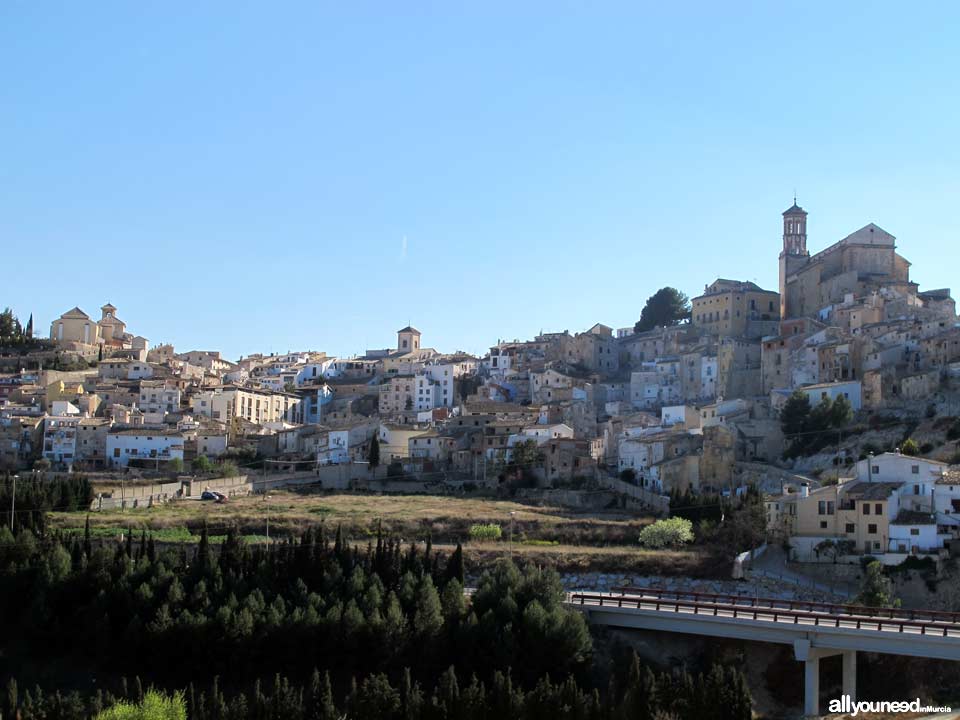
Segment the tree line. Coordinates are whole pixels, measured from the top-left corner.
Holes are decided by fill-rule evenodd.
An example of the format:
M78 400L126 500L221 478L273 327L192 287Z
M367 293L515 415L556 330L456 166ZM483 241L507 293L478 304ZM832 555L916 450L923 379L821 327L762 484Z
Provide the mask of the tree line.
M486 720L493 717L521 720L666 720L692 718L700 720L751 720L752 700L742 672L714 664L708 673L694 675L686 671L656 674L634 655L622 682L613 678L603 694L597 689L584 689L572 676L559 683L546 674L527 690L515 683L510 672L494 671L488 684L474 675L466 682L451 665L436 679L428 693L406 667L394 683L385 672L366 676L360 681L352 677L347 692L337 697L329 671L314 669L308 681L300 685L276 673L268 683L257 679L249 690L225 691L220 678L215 676L208 687L198 689L193 682L168 698L145 688L140 678L121 678L116 694L100 689L86 697L75 691L45 693L39 686L20 694L17 682L9 679L1 706L4 716L29 720L109 720L111 707L123 707L130 718L148 717L148 713L136 714L136 708L167 706L169 715L197 720L457 720Z
M40 532L18 524L16 535L6 526L0 528L0 612L7 630L0 644L0 674L32 687L38 680L53 691L15 692L21 717L86 717L119 698L142 695L144 684L137 679L124 690L120 678L135 676L162 690L184 689L191 719L321 717L312 701L318 674L336 712L351 717L490 718L509 697L519 710L504 717L548 717L544 708L580 708L550 712L551 716L613 718L638 681L627 681L595 693L591 636L581 614L563 605L564 593L557 572L500 560L483 572L469 600L464 592L464 558L460 548L443 557L429 543L404 545L379 533L364 547L349 543L338 528L332 537L321 525L272 545L247 545L233 528L217 551L204 528L196 546L162 547L145 533L128 533L123 543L93 539L89 529L74 537ZM49 702L73 708L46 712ZM678 685L700 687L699 680L679 680ZM280 683L257 683L265 674ZM411 710L414 695L423 701ZM661 707L674 708L673 698Z
M12 475L6 474L0 481L0 527L9 527L12 521L16 529L25 528L41 536L45 533L47 525L47 513L52 510L65 511L76 511L89 509L94 497L92 486L87 478L81 475L43 479L32 476L19 477L15 482Z

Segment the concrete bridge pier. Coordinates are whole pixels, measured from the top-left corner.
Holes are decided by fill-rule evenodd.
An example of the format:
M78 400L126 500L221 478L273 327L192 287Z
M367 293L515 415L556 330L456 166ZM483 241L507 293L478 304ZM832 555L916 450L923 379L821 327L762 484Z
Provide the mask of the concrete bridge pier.
M855 650L843 651L842 664L842 694L850 696L852 702L856 702L857 698L856 689L856 680L857 654Z
M819 666L821 658L833 656L838 654L842 654L842 691L844 695L849 695L852 703L856 701L856 651L812 648L809 640L795 640L794 645L795 656L797 660L805 663L804 674L804 716L815 717L820 717L819 696Z

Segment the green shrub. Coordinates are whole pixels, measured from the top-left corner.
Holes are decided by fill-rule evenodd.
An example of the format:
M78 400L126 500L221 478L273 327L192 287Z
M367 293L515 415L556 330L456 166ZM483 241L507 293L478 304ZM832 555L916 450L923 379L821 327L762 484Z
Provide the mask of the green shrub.
M920 453L920 449L918 443L910 437L901 445L901 453L906 456L918 456Z
M238 476L240 472L239 468L235 462L227 460L219 464L217 468L218 475L225 478Z
M136 704L126 701L122 701L96 715L95 720L186 720L187 716L185 700L181 692L169 697L154 690L149 690L145 694L141 703Z
M472 524L469 530L470 539L476 541L493 541L500 540L502 536L502 527L498 524L491 523L487 524Z
M693 541L694 538L691 521L685 518L673 517L668 519L658 520L644 528L639 535L639 543L643 546L650 549L658 549L670 547L676 547Z

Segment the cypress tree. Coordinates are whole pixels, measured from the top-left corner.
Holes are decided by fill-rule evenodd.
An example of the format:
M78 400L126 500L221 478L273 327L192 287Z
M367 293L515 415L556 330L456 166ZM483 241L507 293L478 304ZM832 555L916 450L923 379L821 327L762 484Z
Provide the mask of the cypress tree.
M462 545L458 542L454 551L451 555L447 563L444 573L444 581L457 580L462 587L464 583L464 566Z
M211 565L211 561L208 530L206 519L204 519L199 544L198 543L197 558L198 572L202 575L206 575L210 569Z
M11 677L7 683L5 701L5 708L4 717L13 718L17 718L18 699L18 687L15 678Z
M92 555L91 531L90 522L90 516L88 512L85 520L83 546L83 550L88 560Z

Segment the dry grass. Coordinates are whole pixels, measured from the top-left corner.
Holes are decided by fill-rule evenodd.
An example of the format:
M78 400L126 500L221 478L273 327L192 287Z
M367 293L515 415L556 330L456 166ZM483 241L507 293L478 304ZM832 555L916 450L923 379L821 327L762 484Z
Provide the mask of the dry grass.
M339 525L350 540L366 545L381 523L384 533L407 540L431 538L438 547L449 549L461 541L471 564L483 564L513 552L517 557L570 572L592 571L702 575L716 572L711 561L701 549L650 552L637 547L637 537L642 527L653 519L629 513L603 511L586 513L553 506L541 506L509 500L420 495L314 494L274 491L268 496L240 497L223 504L190 500L123 512L113 510L90 514L92 528L100 534L132 528L160 531L160 537L196 534L205 521L211 534L221 534L232 524L244 535L264 535L268 518L271 537L299 531L308 526L323 523L330 533ZM470 525L477 523L498 523L504 528L501 542L468 543ZM83 526L85 515L78 513L51 513L52 526L77 529Z
M600 512L583 513L552 506L541 506L506 500L423 495L313 494L273 491L270 495L235 498L224 504L187 500L123 512L112 510L92 513L91 520L96 526L164 528L182 526L195 529L206 521L211 528L223 528L233 524L254 529L269 520L272 527L292 530L322 521L329 527L340 525L353 536L365 537L375 533L379 521L387 532L400 532L412 537L424 537L430 532L436 539L465 540L470 525L477 523L499 523L507 535L512 519L515 538L521 541L524 537L568 542L576 535L595 540L599 538L614 544L634 543L638 532L652 519L631 514ZM52 513L53 525L65 527L83 524L83 516L75 513Z

